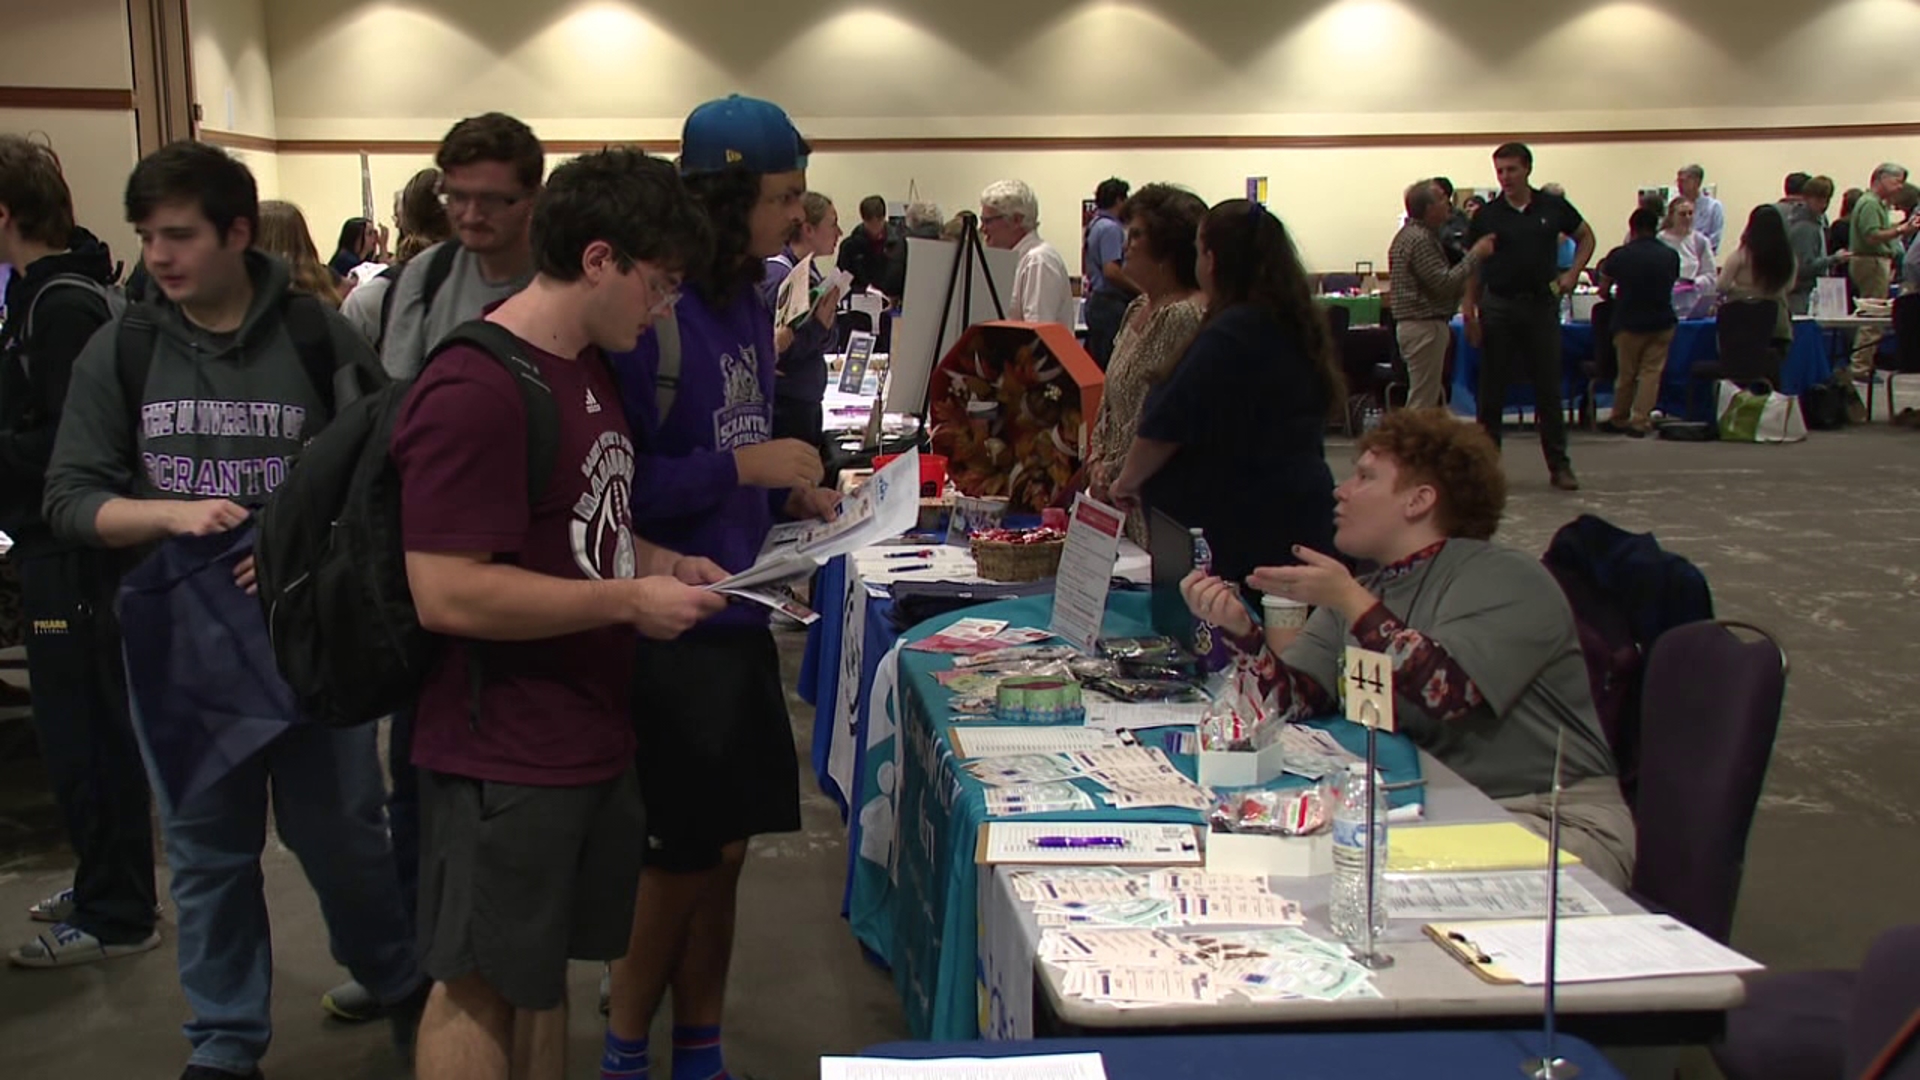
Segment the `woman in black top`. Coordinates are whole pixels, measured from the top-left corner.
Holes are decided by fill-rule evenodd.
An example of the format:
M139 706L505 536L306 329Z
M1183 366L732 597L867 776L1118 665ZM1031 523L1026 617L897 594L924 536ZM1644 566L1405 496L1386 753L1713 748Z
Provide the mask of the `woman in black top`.
M1862 188L1849 188L1843 193L1839 215L1828 228L1828 251L1835 252L1849 249L1851 242L1850 230L1851 226L1850 217L1858 201L1865 194Z
M1258 566L1291 564L1297 543L1332 554L1333 479L1324 459L1324 431L1334 404L1345 396L1331 332L1284 225L1259 203L1235 198L1211 209L1199 232L1197 277L1207 298L1208 317L1172 375L1149 394L1136 438L1110 493L1125 510L1147 505L1207 534L1219 576L1236 581Z

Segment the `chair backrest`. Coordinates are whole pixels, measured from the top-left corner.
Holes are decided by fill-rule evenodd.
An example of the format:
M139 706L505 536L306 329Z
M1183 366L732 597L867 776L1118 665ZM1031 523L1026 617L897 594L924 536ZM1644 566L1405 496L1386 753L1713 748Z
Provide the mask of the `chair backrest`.
M1920 1077L1920 1040L1916 1022L1920 1020L1920 924L1899 926L1882 932L1871 944L1854 985L1854 994L1847 1014L1844 1054L1844 1076L1872 1080L1915 1080Z
M1743 299L1724 302L1716 315L1716 333L1720 360L1726 379L1738 383L1747 383L1764 380L1777 389L1780 382L1781 356L1773 347L1773 334L1778 322L1778 304L1772 299Z
M1594 337L1594 354L1598 380L1611 383L1617 379L1619 372L1618 356L1611 328L1611 318L1613 311L1613 301L1600 301L1591 309L1590 320Z
M1892 316L1895 339L1895 370L1900 373L1920 373L1920 292L1903 294L1893 300Z
M1660 636L1650 652L1642 685L1639 788L1634 806L1637 834L1637 856L1632 887L1638 894L1716 940L1727 942L1744 866L1746 843L1778 727L1788 668L1786 655L1770 635L1746 624L1704 621L1677 627ZM1745 641L1729 628L1736 627L1759 634L1761 641Z

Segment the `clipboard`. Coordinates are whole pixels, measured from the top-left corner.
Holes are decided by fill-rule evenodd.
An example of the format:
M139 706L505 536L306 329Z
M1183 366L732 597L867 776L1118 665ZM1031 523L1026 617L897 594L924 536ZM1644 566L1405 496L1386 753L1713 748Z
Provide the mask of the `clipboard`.
M1473 943L1471 936L1472 923L1436 923L1423 926L1424 932L1446 953L1462 963L1483 981L1493 985L1520 985L1522 980L1501 966Z

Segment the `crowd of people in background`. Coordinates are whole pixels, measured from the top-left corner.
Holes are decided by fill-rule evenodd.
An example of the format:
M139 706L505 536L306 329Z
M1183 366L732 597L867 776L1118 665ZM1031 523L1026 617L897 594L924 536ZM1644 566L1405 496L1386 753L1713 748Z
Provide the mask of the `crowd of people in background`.
M1559 399L1562 302L1589 279L1612 304L1620 376L1608 430L1646 435L1676 322L1746 298L1775 303L1782 350L1822 276L1844 272L1858 297L1886 297L1896 269L1920 285L1920 192L1887 163L1828 220L1834 181L1795 172L1779 201L1752 208L1734 237L1697 164L1628 211L1624 240L1598 261L1596 228L1557 185L1534 185L1531 149L1511 142L1492 152L1497 194L1462 193L1444 176L1412 182L1388 253L1389 307L1409 377L1408 414L1367 439L1355 478L1336 488L1324 436L1348 396L1335 338L1286 223L1257 200L1205 201L1173 183L1096 185L1078 289L1026 182L997 180L954 220L916 199L897 223L885 197L863 198L848 229L833 199L807 187L808 145L777 104L737 96L704 104L687 116L677 164L613 148L546 170L544 146L526 123L496 112L460 121L394 199L395 238L366 216L346 220L324 261L299 207L259 197L246 166L205 144L177 143L142 159L126 185L125 217L141 237L139 281L122 292L108 251L77 222L58 159L46 145L0 136L0 261L14 266L0 338L0 521L25 569L36 721L79 864L72 887L33 908L47 928L11 954L20 966L57 967L146 951L159 945L147 794L151 777L173 882L191 1080L255 1077L271 1036L270 923L259 864L269 814L308 874L349 981L324 994L322 1008L350 1022L387 1018L424 1079L505 1077L517 1056L553 1076L564 1051L566 961L607 962L604 1077L646 1077L652 1020L671 994L674 1080L724 1078L721 1037L737 888L750 837L799 828L798 772L768 615L700 588L752 564L776 520L832 519L822 407L843 299L820 265L831 258L856 292L903 298L910 237L970 236L1013 255L1007 318L1075 326L1083 307L1088 352L1109 380L1088 434L1084 489L1126 511L1137 542L1149 507L1207 534L1217 575L1188 581L1189 602L1234 631L1283 709L1324 705L1339 641L1361 635L1425 672L1463 672L1429 719L1434 730L1502 700L1527 717L1473 781L1518 806L1541 794L1541 733L1572 716L1589 862L1618 877L1633 849L1604 745L1577 704L1564 603L1488 541L1505 500L1497 453L1510 381ZM162 634L169 615L144 609L119 626L108 598L135 559L176 539L240 535L321 426L391 384L405 392L390 434L408 579L423 627L469 646L440 650L415 703L393 715L384 777L372 728L288 723L243 764L187 794L161 784L131 640ZM1429 609L1389 617L1374 599L1428 578L1514 597L1508 621L1444 650L1419 634ZM1296 593L1329 612L1297 650L1266 651L1227 586ZM1477 431L1444 418L1442 373L1455 316L1482 353ZM253 556L239 551L214 609L237 640L263 639ZM1577 491L1562 412L1546 408L1536 422L1552 486ZM777 290L810 257L814 292L806 318L775 326ZM560 416L539 440L522 379L544 385ZM1387 565L1389 576L1356 583L1342 557ZM1870 379L1875 334L1858 340L1853 373ZM1499 651L1525 643L1541 662L1523 672Z

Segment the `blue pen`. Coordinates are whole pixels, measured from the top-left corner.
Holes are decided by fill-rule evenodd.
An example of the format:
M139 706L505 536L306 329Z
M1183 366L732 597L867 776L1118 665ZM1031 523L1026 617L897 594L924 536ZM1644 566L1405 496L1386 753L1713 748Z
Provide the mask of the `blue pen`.
M1034 838L1032 842L1035 847L1051 849L1097 848L1113 848L1126 847L1128 842L1124 838L1116 837L1070 837L1051 836Z

